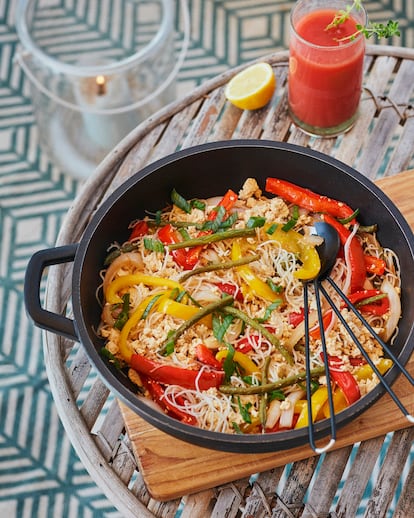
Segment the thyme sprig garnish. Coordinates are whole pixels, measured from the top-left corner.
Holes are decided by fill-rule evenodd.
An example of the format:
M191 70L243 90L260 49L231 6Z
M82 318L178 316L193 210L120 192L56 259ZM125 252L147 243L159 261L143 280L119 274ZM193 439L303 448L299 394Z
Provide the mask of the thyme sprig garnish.
M374 36L378 38L389 38L393 36L400 36L399 26L398 21L389 20L386 24L375 22L369 22L366 26L359 24L356 25L357 31L351 35L350 35L338 40L339 41L354 40L360 33L368 39ZM344 23L350 18L353 10L357 10L358 11L362 9L362 0L353 0L353 4L348 4L345 9L338 10L330 24L328 24L325 30L329 30L335 28Z

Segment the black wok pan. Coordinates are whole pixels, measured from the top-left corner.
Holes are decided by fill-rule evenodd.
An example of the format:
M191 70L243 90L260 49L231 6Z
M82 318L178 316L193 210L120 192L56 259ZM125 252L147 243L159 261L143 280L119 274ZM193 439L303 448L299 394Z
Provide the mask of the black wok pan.
M143 216L145 210L154 211L168 205L173 187L187 198L218 196L230 188L238 192L247 177L255 177L262 189L267 176L276 176L345 202L352 207L361 209L359 219L362 225L379 224L378 237L382 245L393 249L400 259L403 291L402 296L403 313L393 350L404 365L409 358L414 344L414 236L409 226L399 211L386 195L369 180L350 167L321 153L290 144L258 140L235 140L207 144L180 151L153 163L137 173L116 190L98 209L79 243L40 251L31 258L26 272L25 299L28 313L38 326L81 342L91 361L107 386L136 413L156 427L183 440L202 446L231 452L254 453L274 451L302 445L308 441L308 428L275 433L251 435L236 435L210 432L176 421L136 397L127 377L115 369L100 356L99 351L103 344L95 332L99 323L101 309L95 297L96 288L102 283L99 274L110 243L125 241L128 237L128 224L133 220ZM47 311L41 307L39 294L41 274L47 265L73 261L72 298L73 320ZM379 384L374 390L336 416L337 426L342 426L363 412L381 396L383 389ZM329 419L314 424L316 438L329 434ZM399 374L394 366L386 375L386 380L391 384Z

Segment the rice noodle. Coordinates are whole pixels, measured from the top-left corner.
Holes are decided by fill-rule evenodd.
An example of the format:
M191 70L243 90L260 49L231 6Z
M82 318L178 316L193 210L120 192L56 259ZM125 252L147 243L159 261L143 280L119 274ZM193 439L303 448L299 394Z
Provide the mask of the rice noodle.
M223 349L245 355L253 367L252 372L245 372L242 359L235 362L226 382L233 388L242 391L261 384L264 375L268 384L302 372L305 368L305 322L291 317L303 313L303 282L293 274L301 267L300 254L287 250L267 230L270 225L283 225L290 219L291 207L280 198L266 198L260 195L255 180L248 185L232 210L239 217L232 228L244 229L250 218L265 218L265 227L256 229L255 235L238 239L243 258L256 253L261 257L245 266L261 288L254 290L239 267L215 269L191 275L182 280L183 271L171 252L155 252L145 246L143 238L158 240L155 224L149 225L148 235L136 240L135 252L121 253L106 270L102 286L104 295L109 285L119 277L138 273L178 283L179 290L140 281L122 289L130 295L128 319L144 304L143 311L126 335L113 327L122 307L104 301L99 332L111 354L122 357L121 352L123 346L162 365L198 371L194 389L183 388L176 384L162 384L165 401L197 419L197 425L204 429L228 433L255 432L276 426L292 426L295 400L305 396L303 390L294 384L285 390L286 401L272 400L267 406L264 419L260 411L264 400L257 394L228 395L215 386L206 390L200 390L200 382L204 374L213 369L197 356L198 345L204 344L213 357ZM351 282L349 247L351 239L360 239L362 247L371 255L383 258L386 264L385 275L371 275L368 281L373 288L381 289L390 298L391 312L384 315L367 315L366 319L389 339L398 329L398 321L401 313L400 294L400 267L398 258L392 250L381 248L375 235L366 233L356 236L358 228L355 224L344 247L344 254L338 257L330 275L345 293L349 293ZM247 320L231 317L219 311L179 333L173 344L173 352L166 354L160 348L169 336L184 325L183 309L204 307L221 299L224 284L234 295L233 307L260 326L247 324ZM162 210L162 222L180 223L191 238L199 236L200 228L194 225L206 222L221 198L208 199L206 209L194 208L187 214L175 206ZM349 359L360 355L333 312L325 333L328 352L341 358L348 369L352 370ZM201 247L197 267L232 261L234 239L226 239ZM303 246L316 246L321 240L311 235L311 227L321 216L302 209L294 229L303 239ZM383 354L374 339L365 335L355 316L343 308L342 313L375 362ZM312 368L320 366L321 341L316 335L309 337ZM316 300L313 287L309 286L309 329L317 324ZM145 304L159 296L173 299L175 311L168 312L162 304L155 305L146 311ZM326 281L325 287L337 306L341 308L341 299ZM275 344L279 344L293 356L292 364L288 363ZM326 301L322 298L322 314L331 311ZM322 384L327 383L323 375L317 380ZM121 347L121 334L127 343ZM158 368L151 371L155 378ZM246 413L250 416L251 422L246 421ZM223 328L222 338L217 337ZM270 332L272 341L265 335ZM278 299L280 304L271 304Z

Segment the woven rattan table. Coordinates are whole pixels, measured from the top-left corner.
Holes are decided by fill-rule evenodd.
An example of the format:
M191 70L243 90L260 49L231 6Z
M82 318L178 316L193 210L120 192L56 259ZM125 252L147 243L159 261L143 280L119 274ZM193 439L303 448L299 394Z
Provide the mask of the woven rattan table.
M386 457L362 514L357 511L377 458L383 450L384 435L328 453L321 459L313 457L258 474L253 481L249 477L218 487L166 502L158 502L152 499L139 472L117 401L96 375L90 365L81 345L50 333L44 333L45 361L51 388L63 424L82 462L116 508L127 517L173 517L181 513L182 518L213 517L294 517L357 516L378 517L387 516L401 472L413 446L414 426L395 432L387 445ZM297 130L292 124L287 112L286 83L288 64L288 52L279 52L265 58L274 68L278 84L273 103L257 112L243 112L225 102L223 87L236 70L232 70L208 82L185 98L170 105L138 127L104 161L85 185L68 214L58 239L58 245L78 242L93 212L103 199L126 179L145 165L176 150L204 142L238 138L256 138L290 142L312 148L333 156L351 165L371 179L392 176L413 166L414 134L414 50L382 46L372 46L367 49L364 88L360 117L352 130L339 138L314 139ZM50 269L47 282L46 306L53 312L70 312L71 265L59 265ZM392 516L405 518L414 516L414 467L410 466ZM346 465L347 480L340 482Z

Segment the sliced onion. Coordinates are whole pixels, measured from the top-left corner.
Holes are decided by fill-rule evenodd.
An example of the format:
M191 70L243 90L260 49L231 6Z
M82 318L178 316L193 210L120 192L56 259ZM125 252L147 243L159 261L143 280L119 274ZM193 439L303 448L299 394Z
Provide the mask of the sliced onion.
M385 331L383 337L384 341L388 341L394 333L398 325L399 320L401 316L401 303L399 295L394 287L388 280L384 280L381 286L381 291L387 294L389 300L390 308L390 313L385 325Z
M288 350L292 351L294 347L301 339L305 334L305 324L303 320L302 322L298 324L285 344ZM309 314L309 328L314 327L318 320L318 316L317 311L311 311Z
M111 307L109 304L105 304L105 306L103 308L101 317L104 323L112 327L114 326L115 320L113 316L111 311Z
M115 275L121 268L132 269L133 267L137 269L143 269L143 263L141 255L135 252L131 252L127 253L123 253L114 260L110 265L106 271L104 280L103 284L103 288L104 294L107 287L112 281Z
M302 390L298 390L289 394L286 398L285 402L289 400L289 407L282 410L281 415L279 421L279 426L282 428L292 428L295 405L296 402L303 397L304 393Z
M281 412L280 405L281 407L281 401L275 399L271 401L267 410L266 420L265 427L266 428L270 429L274 427L280 418Z

